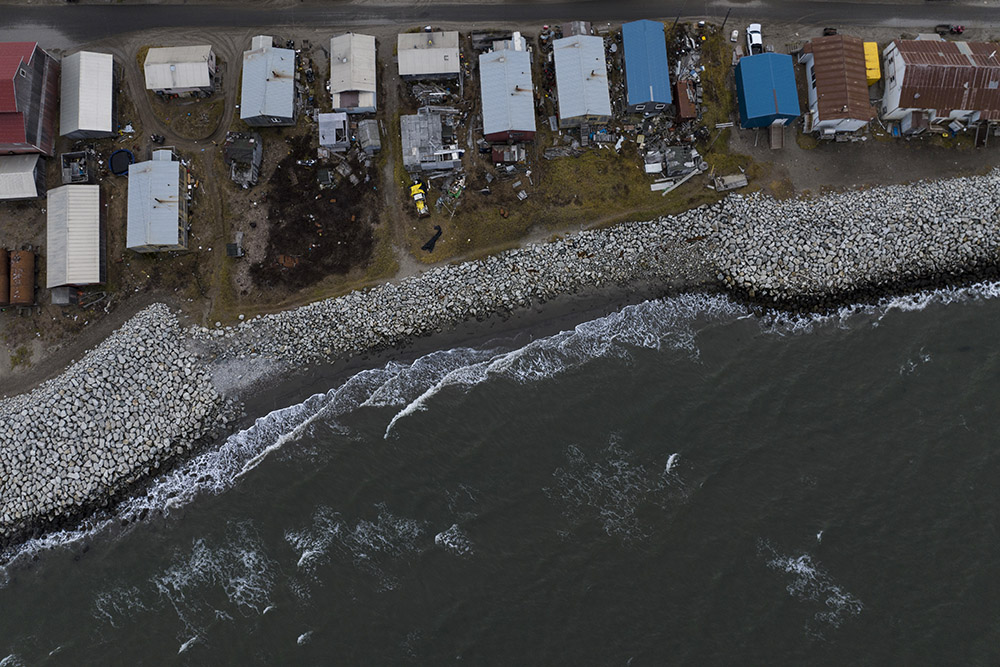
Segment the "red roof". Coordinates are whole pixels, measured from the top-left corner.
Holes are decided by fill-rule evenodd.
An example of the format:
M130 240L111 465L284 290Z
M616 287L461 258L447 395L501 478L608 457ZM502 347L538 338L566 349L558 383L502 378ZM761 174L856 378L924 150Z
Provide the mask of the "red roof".
M35 42L0 42L0 112L16 111L16 104L14 84L14 78L21 63L30 63L32 56L37 45Z
M23 114L19 112L10 112L8 113L0 113L0 143L25 143L26 139Z
M966 42L954 42L939 40L895 40L895 44L906 65L900 100L900 107L936 109L939 115L944 115L953 110L980 110L983 119L994 120L1000 119L1000 60L996 43Z

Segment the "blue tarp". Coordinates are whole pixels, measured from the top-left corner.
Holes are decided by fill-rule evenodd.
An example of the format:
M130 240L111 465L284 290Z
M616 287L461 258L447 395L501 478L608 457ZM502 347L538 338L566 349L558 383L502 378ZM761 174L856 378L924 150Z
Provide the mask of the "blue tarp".
M622 28L628 102L629 106L647 103L671 104L672 100L664 28L663 23L647 20L641 20L623 24Z
M784 54L764 53L740 58L736 68L736 82L741 125L745 128L762 127L770 125L777 119L793 120L800 115L800 110L794 72L794 65L791 56Z

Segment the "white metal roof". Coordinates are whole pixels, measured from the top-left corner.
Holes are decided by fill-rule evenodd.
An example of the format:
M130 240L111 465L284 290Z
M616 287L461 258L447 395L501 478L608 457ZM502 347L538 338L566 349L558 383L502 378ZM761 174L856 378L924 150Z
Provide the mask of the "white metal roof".
M558 39L553 41L559 111L560 118L571 118L581 116L611 116L611 109L603 38L589 35L576 35L571 37Z
M113 132L114 61L112 54L82 51L63 58L61 69L60 136L81 130L96 132Z
M318 113L319 145L325 147L337 147L343 145L349 145L348 126L348 115L344 112L337 112L333 113ZM336 133L337 129L342 129L343 133L343 140L338 142L336 138Z
M246 51L243 55L243 70L240 115L241 119L253 118L259 116L271 116L283 118L294 118L295 96L295 53L292 49L277 48L266 46Z
M16 155L0 156L0 199L17 199L38 197L34 174L36 163L41 157L37 154Z
M374 36L351 33L347 33L332 38L330 44L330 90L334 99L333 103L334 109L342 106L338 100L340 93L358 91L358 107L374 107L376 90L376 46Z
M46 286L50 288L66 285L96 284L101 282L100 251L100 193L98 185L66 185L49 191L47 199L47 273Z
M397 52L400 76L458 75L460 70L459 51L459 34L456 30L446 32L423 32L397 34Z
M158 47L149 49L144 64L146 89L152 90L207 87L211 85L211 74L208 64L212 54L212 47L208 45L196 45L179 47Z
M179 237L179 196L186 196L186 191L182 191L180 182L181 166L178 161L151 160L130 165L128 179L127 248L155 245L177 245Z
M509 131L536 131L530 57L526 51L514 50L500 50L479 55L481 92L484 129L485 135Z

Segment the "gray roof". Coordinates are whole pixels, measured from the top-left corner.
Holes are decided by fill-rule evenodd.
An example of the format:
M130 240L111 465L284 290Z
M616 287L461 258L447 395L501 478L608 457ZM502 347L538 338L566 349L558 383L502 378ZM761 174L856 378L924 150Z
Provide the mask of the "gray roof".
M179 197L187 195L181 184L181 164L176 161L155 159L130 165L128 176L127 248L151 245L177 245L179 238Z
M112 54L82 51L63 58L61 68L60 136L81 130L92 132L113 132L114 63Z
M578 35L553 41L558 101L560 118L572 118L580 116L611 116L611 109L603 38L596 36Z
M253 118L260 116L271 116L281 118L293 118L295 114L295 54L293 50L266 45L243 53L243 70L240 115L241 119Z
M404 167L408 170L431 169L437 168L450 169L459 165L461 161L453 159L451 153L456 153L460 157L464 150L443 146L442 112L437 111L437 107L422 107L414 115L404 115L400 117L402 150ZM455 111L452 109L442 109L446 113Z
M332 38L330 44L330 90L334 100L335 109L341 106L339 99L341 93L357 91L359 94L358 107L375 107L376 75L376 49L375 38L369 35L349 33Z
M77 285L96 284L101 282L100 185L66 185L49 191L47 199L47 240L46 287L51 288L64 285Z
M209 70L209 63L212 57L212 47L208 45L198 45L194 46L150 48L144 62L146 89L153 90L188 88L203 88L212 86L212 74Z
M12 199L33 198L38 196L34 173L37 162L41 157L37 154L23 154L21 155L12 155L0 156L0 199Z
M333 113L322 113L318 115L319 139L319 145L323 147L334 148L346 146L350 143L348 132L348 116L346 112L337 112ZM342 133L342 137L339 141L336 135L339 128Z
M459 47L459 34L456 30L447 32L423 32L399 34L397 38L397 51L399 71L400 76L409 76L458 75L460 70Z
M479 55L481 92L483 112L484 134L488 135L508 131L536 131L530 57L526 51L502 50Z

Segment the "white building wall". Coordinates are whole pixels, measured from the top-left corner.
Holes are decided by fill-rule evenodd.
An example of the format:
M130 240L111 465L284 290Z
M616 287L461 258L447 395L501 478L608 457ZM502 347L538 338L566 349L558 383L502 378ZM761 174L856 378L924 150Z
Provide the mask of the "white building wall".
M905 63L895 44L891 43L884 51L883 58L883 77L885 88L881 108L882 118L886 120L900 120L916 109L910 108L899 108L902 86L905 74Z

